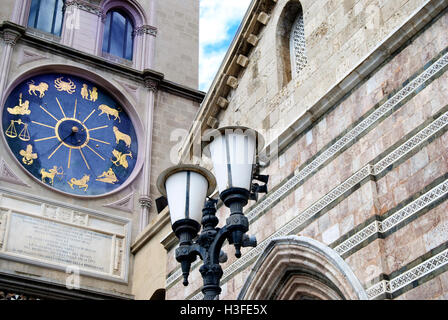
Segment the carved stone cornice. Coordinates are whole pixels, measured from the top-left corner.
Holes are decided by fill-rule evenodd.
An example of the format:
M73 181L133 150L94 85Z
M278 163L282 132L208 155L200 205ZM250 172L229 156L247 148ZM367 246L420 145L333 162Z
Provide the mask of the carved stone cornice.
M64 9L69 8L67 7L75 6L79 9L96 15L100 17L104 17L104 13L101 7L97 5L91 3L87 1L81 0L69 0L65 1Z
M7 21L2 22L4 23L0 23L0 35L6 30L11 30L21 35L20 40L28 45L53 55L61 56L72 61L78 61L94 67L104 69L122 77L144 84L146 79L149 79L156 83L154 87L149 80L148 86L153 89L171 93L199 103L203 101L205 93L199 90L188 87L179 83L164 79L164 74L158 71L151 69L146 69L141 71L126 65L108 60L103 57L78 50L77 49L45 38L39 37L27 31L26 27Z
M148 25L143 25L139 27L137 27L134 31L134 35L139 36L143 35L144 34L148 34L155 37L157 36L158 29L155 27Z

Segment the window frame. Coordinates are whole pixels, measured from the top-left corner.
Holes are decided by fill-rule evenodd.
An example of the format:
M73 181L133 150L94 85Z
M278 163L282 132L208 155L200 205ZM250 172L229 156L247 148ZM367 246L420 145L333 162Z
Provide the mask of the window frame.
M102 35L102 39L101 52L109 55L123 59L129 61L134 61L135 43L135 23L131 17L131 15L124 11L116 8L112 8L107 12L106 16ZM112 32L114 20L114 16L116 13L122 16L125 20L125 26L123 36L123 51L121 56L118 56L111 53L112 39ZM127 56L128 46L128 42L129 38L128 35L129 29L127 28L132 28L131 37L132 42L130 48L129 59ZM108 38L105 37L106 32L108 32ZM107 46L105 51L105 45ZM110 20L108 19L110 15ZM107 25L109 21L109 26Z
M304 11L300 10L297 15L291 27L291 30L289 36L289 44L290 58L292 79L298 76L299 73L304 69L307 64L306 45L305 38L304 21L303 12ZM296 32L300 33L301 39L298 41L304 42L296 46L295 35ZM297 62L299 54L302 61L299 65Z
M41 9L43 0L31 0L30 3L28 18L26 24L27 27L31 28L60 37L62 33L63 26L64 20L64 10L65 0L55 0L55 3L52 15L51 31L49 32L45 30L38 28L39 16ZM58 12L58 8L60 3L62 3L61 17L60 28L58 33L55 32ZM30 24L33 13L32 12L33 2L37 2L37 8L34 17L34 22L32 25Z

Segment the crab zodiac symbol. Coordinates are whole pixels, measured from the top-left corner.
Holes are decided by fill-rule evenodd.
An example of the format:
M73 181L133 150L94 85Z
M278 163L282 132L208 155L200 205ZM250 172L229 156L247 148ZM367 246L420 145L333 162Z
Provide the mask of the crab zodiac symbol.
M74 93L76 89L76 85L69 79L68 79L69 81L67 82L62 80L63 78L64 77L59 77L61 78L57 78L54 82L55 82L55 88L59 91L64 91L70 94L72 94Z

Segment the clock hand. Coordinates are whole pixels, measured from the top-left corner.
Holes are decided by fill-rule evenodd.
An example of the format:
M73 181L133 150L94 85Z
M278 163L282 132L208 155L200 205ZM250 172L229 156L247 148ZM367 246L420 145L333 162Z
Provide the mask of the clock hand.
M79 131L78 127L74 126L73 126L71 131L70 134L63 138L62 141L65 141L67 138L76 133Z

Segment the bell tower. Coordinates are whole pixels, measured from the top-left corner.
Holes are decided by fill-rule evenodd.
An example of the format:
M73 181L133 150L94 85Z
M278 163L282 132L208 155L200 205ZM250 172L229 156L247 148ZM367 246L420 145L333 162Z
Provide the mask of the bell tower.
M5 0L0 15L0 113L1 119L0 162L0 294L4 297L40 298L106 298L133 299L135 295L134 279L142 278L141 268L134 263L133 247L149 224L156 224L165 217L155 209L156 178L164 168L173 164L169 154L180 141L169 141L174 130L188 130L205 94L198 90L199 24L199 0L64 0ZM152 281L155 292L165 281L163 273L143 275ZM165 262L166 251L152 252L151 260Z

